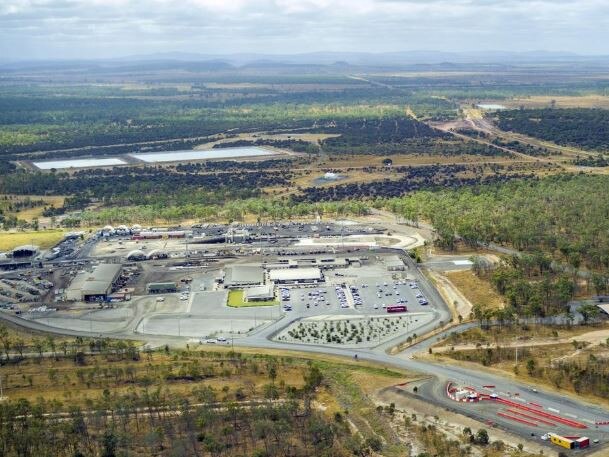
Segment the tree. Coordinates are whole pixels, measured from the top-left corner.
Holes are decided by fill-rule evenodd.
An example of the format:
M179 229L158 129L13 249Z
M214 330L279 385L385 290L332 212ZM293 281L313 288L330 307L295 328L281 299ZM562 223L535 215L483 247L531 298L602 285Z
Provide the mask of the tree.
M21 338L16 338L14 344L15 349L18 351L20 359L23 359L23 352L25 348L25 344L23 339Z
M53 355L53 358L57 360L56 348L56 344L55 340L53 336L50 335L46 337L46 344L48 348L49 348Z
M39 358L42 358L45 346L43 341L40 339L36 337L32 339L32 344L34 348L35 348L39 355Z
M116 457L117 438L114 433L110 430L106 430L103 436L102 441L102 448L103 446L101 457Z
M480 445L488 445L489 441L489 437L488 432L484 429L479 429L475 437L475 442Z
M529 376L533 376L534 372L535 374L536 367L536 363L534 359L530 358L529 360L528 358L526 365Z
M7 328L3 325L1 326L0 327L0 343L2 344L5 354L7 361L10 360L10 351L9 353L12 343L12 341L8 332Z
M596 305L590 304L584 304L579 307L577 311L581 314L584 322L584 324L588 324L590 320L598 317L600 310Z
M277 371L276 366L274 362L270 363L268 374L272 384L274 385L275 381L277 377Z

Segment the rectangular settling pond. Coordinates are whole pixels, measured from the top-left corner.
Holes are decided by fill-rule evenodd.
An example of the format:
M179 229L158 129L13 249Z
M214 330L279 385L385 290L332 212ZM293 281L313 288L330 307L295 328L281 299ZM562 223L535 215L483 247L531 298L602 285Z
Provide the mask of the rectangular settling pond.
M77 168L99 167L106 166L124 165L127 163L123 160L118 158L92 158L88 159L73 159L49 161L37 162L33 162L33 165L42 170Z
M165 162L173 162L212 159L219 159L243 157L250 157L263 156L275 154L275 152L259 147L234 147L230 148L220 148L205 150L184 150L163 152L147 153L138 153L128 154L132 157L148 163Z

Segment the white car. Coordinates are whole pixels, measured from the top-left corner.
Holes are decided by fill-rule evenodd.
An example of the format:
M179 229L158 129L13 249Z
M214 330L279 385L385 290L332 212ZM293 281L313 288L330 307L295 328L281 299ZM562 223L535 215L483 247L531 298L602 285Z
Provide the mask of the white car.
M163 302L165 301L165 297L157 297L156 301L159 302Z
M205 343L210 344L216 344L217 342L217 340L215 339L207 339L206 338Z
M217 338L217 341L220 342L227 342L227 338L222 336L221 336Z

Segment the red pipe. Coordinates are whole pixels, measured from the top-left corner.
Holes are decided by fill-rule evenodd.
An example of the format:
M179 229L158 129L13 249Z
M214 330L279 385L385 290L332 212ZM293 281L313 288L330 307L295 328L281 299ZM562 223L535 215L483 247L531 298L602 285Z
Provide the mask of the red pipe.
M579 422L567 419L551 414L511 401L499 398L498 397L497 401L504 404L523 410L532 412L541 416L572 427L576 428L585 429L589 427Z
M538 424L530 421L506 414L498 411L497 415L503 417L528 425L536 427L538 426Z
M547 420L539 418L529 414L522 412L510 409L506 410L510 413L516 414L527 418L536 420L538 422L551 426L556 426L556 424Z

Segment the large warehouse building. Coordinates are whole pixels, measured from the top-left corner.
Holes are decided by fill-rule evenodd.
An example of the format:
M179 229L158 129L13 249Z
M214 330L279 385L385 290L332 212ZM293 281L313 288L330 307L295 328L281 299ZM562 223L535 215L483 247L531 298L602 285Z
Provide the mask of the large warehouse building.
M226 288L236 288L261 285L264 283L264 272L263 267L243 265L239 265L225 268L224 284Z
M292 284L315 283L323 281L323 276L320 268L290 268L288 269L274 269L269 271L269 279L275 283L280 284Z
M73 301L105 301L112 292L112 288L119 277L123 266L119 264L100 264L94 268L92 272L83 272L77 275L66 290L66 299Z

